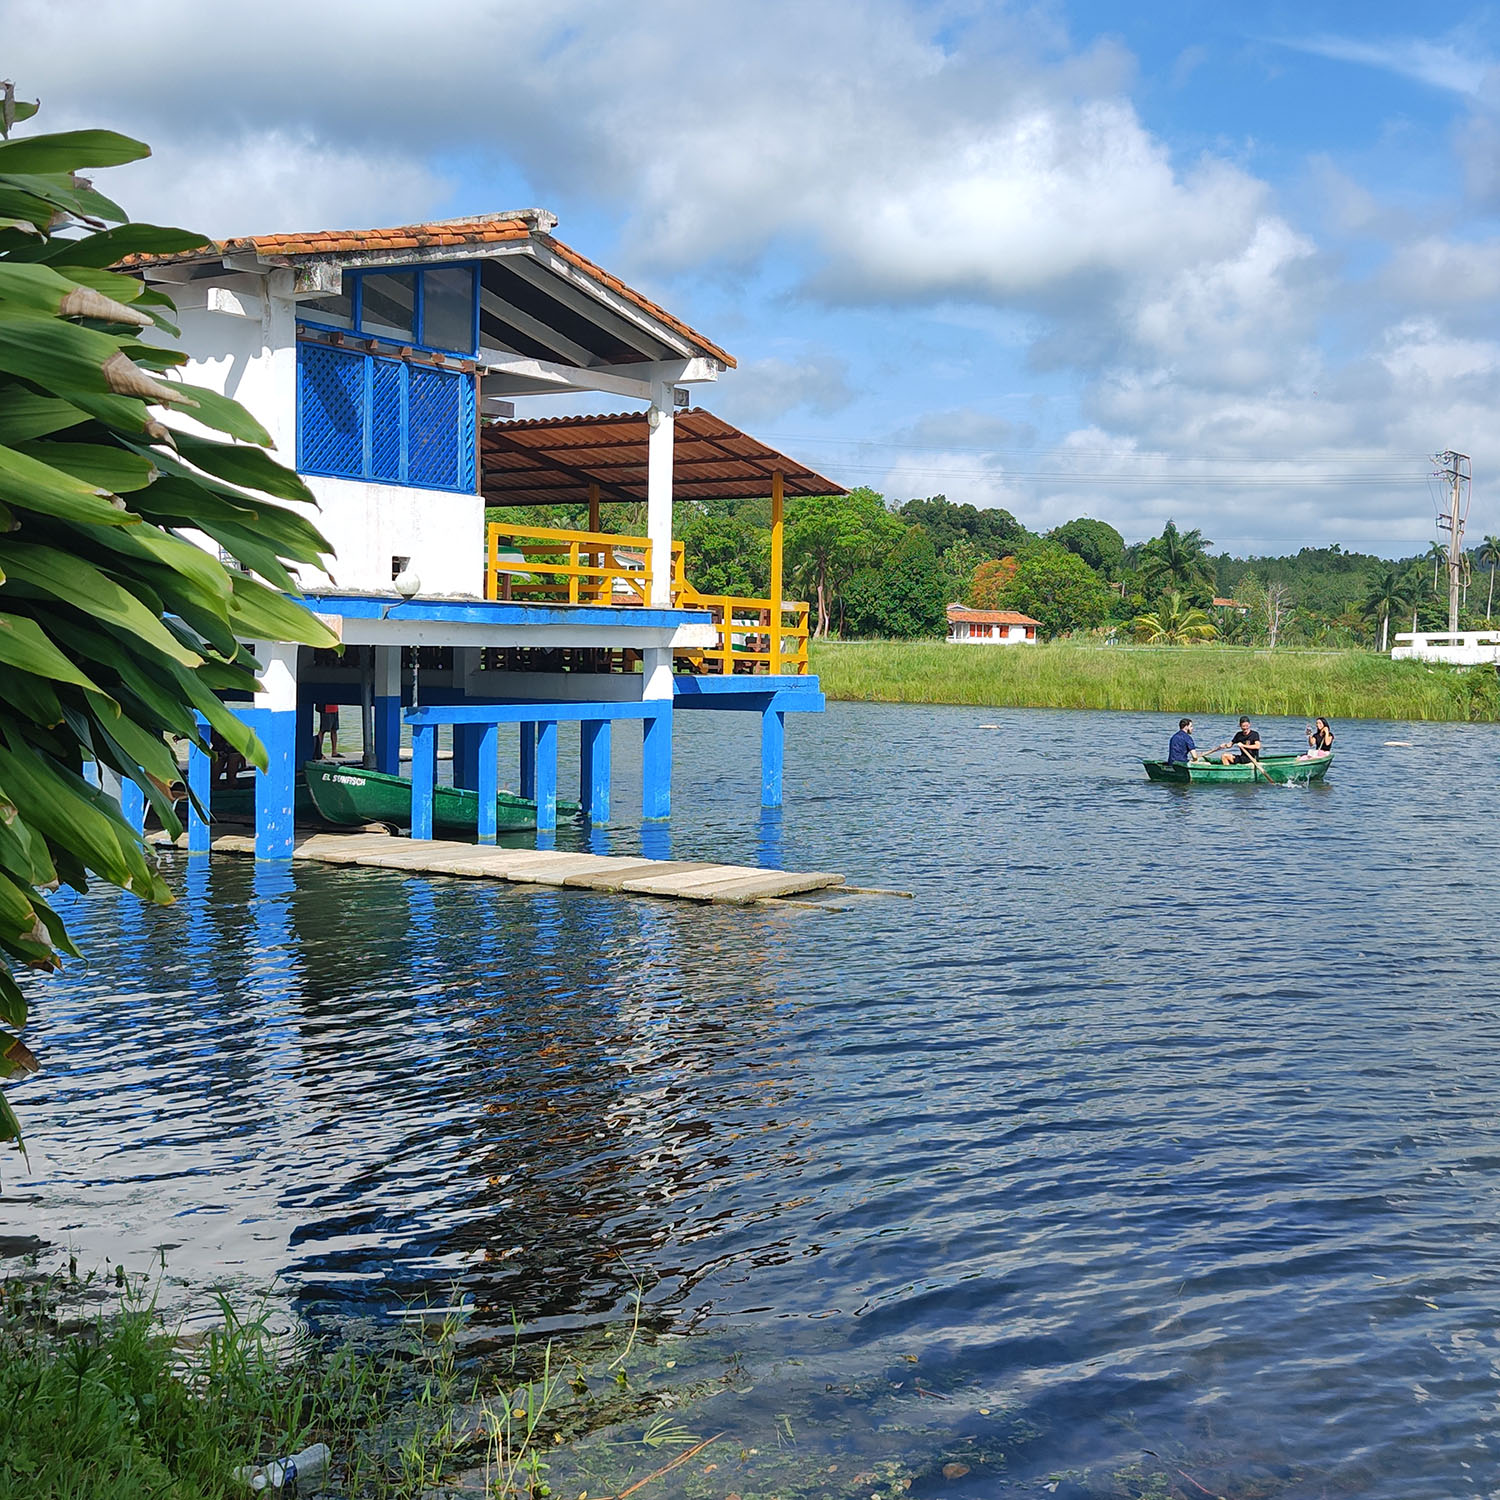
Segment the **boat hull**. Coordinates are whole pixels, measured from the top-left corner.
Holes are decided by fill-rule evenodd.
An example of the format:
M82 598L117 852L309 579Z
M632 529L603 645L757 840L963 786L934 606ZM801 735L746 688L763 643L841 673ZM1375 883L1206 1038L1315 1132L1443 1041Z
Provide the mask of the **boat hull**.
M1254 783L1265 784L1267 780L1277 784L1305 784L1323 781L1332 763L1333 755L1320 756L1273 755L1260 757L1260 770L1249 764L1222 765L1217 762L1202 760L1185 764L1156 761L1143 761L1149 780L1186 785L1208 785Z
M361 767L310 761L304 768L308 789L321 819L336 826L360 826L370 823L385 823L407 828L411 826L412 781ZM476 838L478 831L479 797L473 790L441 785L435 789L433 800L433 833L439 836ZM499 832L531 830L536 827L536 802L504 791L497 795L496 826ZM579 810L575 804L558 803L557 812L560 817L576 816Z

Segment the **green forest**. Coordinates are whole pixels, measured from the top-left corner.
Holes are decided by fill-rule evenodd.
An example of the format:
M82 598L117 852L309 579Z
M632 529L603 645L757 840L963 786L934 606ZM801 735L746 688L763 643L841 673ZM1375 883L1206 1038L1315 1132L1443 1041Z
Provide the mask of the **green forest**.
M871 489L858 488L843 496L791 499L785 513L786 593L809 601L815 636L848 640L941 638L949 603L1020 611L1038 620L1042 637L1115 639L1172 645L1214 639L1228 644L1380 649L1396 631L1447 629L1447 579L1433 552L1396 561L1330 546L1274 557L1214 555L1212 539L1168 521L1159 536L1130 544L1105 522L1081 516L1047 532L1032 532L1006 510L953 502L942 495L893 503ZM677 505L674 532L685 545L688 577L701 592L762 596L769 589L770 501ZM1491 622L1500 538L1486 537L1472 552L1461 628L1478 629ZM587 524L584 506L491 509L489 519L507 524L580 528ZM645 528L644 507L617 502L603 506L604 530L637 535Z

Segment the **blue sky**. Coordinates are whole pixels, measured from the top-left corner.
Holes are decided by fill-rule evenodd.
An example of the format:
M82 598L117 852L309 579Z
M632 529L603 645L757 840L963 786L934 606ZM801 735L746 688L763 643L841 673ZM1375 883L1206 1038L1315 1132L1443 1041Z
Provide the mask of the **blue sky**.
M1034 528L1094 514L1138 540L1172 517L1239 553L1333 542L1388 553L1418 550L1433 533L1429 454L1453 446L1474 456L1473 536L1500 529L1495 410L1500 390L1500 45L1493 8L1443 5L993 3L835 0L618 6L605 0L431 0L425 5L262 2L252 16L179 0L103 8L70 0L9 0L8 64L23 92L42 95L51 127L109 123L152 141L157 155L106 184L136 213L221 233L385 224L539 203L560 215L559 236L644 289L737 355L741 368L700 393L702 402L849 484L1005 506Z

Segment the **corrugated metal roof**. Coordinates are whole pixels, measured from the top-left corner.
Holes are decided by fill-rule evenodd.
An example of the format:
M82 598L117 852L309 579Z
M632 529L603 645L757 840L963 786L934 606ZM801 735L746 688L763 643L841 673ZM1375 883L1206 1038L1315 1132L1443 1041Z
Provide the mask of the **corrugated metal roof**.
M587 501L590 481L599 484L602 500L646 501L648 423L644 411L598 416L577 416L496 422L485 426L481 438L484 497L490 505L535 505ZM674 421L673 498L703 501L767 497L770 493L772 472L781 470L785 496L842 495L846 489L703 409L680 411Z

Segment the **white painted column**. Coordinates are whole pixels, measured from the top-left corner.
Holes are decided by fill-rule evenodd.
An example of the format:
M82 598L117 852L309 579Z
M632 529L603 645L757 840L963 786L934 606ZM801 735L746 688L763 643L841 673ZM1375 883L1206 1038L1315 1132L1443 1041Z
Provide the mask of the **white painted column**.
M674 693L673 672L673 650L669 647L647 647L642 650L642 699L647 700L671 699Z
M652 581L650 603L658 607L670 607L672 586L671 571L673 461L674 412L671 385L658 383L653 388L651 405L648 411L647 532L650 547Z

